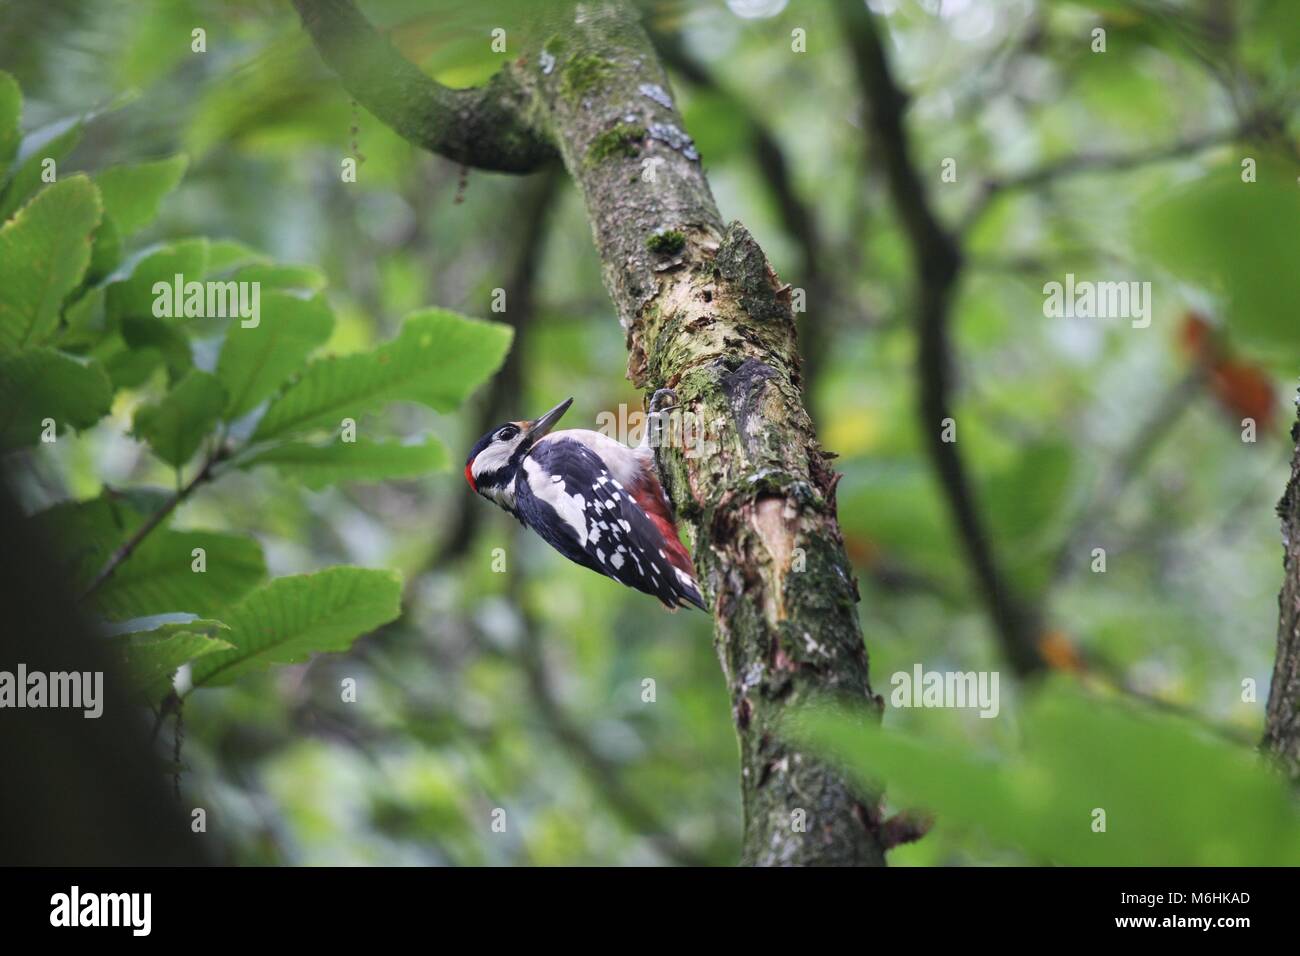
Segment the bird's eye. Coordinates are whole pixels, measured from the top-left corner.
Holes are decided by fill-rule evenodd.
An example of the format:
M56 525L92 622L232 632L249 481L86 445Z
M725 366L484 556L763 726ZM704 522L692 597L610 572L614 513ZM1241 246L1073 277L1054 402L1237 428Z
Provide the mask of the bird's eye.
M513 438L519 431L517 427L512 425L502 428L497 434L497 439L501 441L507 441Z

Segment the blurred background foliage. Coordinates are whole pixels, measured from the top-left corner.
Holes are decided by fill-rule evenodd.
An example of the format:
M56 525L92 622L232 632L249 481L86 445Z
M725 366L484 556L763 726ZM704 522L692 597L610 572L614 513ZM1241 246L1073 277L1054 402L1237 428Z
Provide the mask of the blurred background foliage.
M241 242L320 279L337 321L325 350L346 355L392 339L403 315L431 304L516 326L514 349L499 377L451 415L402 404L380 412L383 433L412 441L433 433L453 450L450 468L418 479L309 488L268 469L232 473L181 506L178 526L255 531L273 576L347 563L402 572L402 615L351 648L192 697L184 710L185 803L205 807L221 858L240 863L596 864L734 862L740 838L736 744L705 615L663 613L647 599L566 562L465 488L458 457L490 423L533 415L573 394L569 425L593 427L598 412L640 408L579 197L563 177L514 178L466 171L408 145L349 100L306 41L288 4L266 0L0 0L0 65L22 85L26 133L81 115L85 126L59 175L186 154L189 168L138 244L198 235ZM908 116L915 160L945 221L962 225L967 265L953 314L960 450L974 474L995 547L1018 591L1044 614L1043 644L1055 664L1117 694L1156 700L1245 747L1258 738L1272 661L1280 564L1274 504L1286 480L1300 280L1296 143L1300 21L1288 0L1093 0L871 0L885 20L897 78L913 95ZM861 100L829 1L667 0L644 5L722 211L754 232L783 280L809 290L802 330L811 407L825 446L838 453L840 518L858 574L874 685L887 699L894 671L1004 669L1001 719L981 720L972 711L886 710L885 727L920 733L956 754L1014 749L1026 722L924 452L916 417L910 257L859 118ZM134 411L166 389L161 369L117 395L110 416L74 439L16 455L29 510L126 486L174 482L130 432ZM369 0L361 6L415 62L449 85L478 83L500 64L489 31L530 30L530 3ZM941 814L931 835L891 854L896 864L1004 863L1054 858L1053 848ZM1152 327L1111 319L1044 319L1042 285L1065 277L1153 282ZM1078 156L1136 156L1135 162L1054 169ZM1268 116L1248 147L1223 134ZM361 159L357 183L340 182L341 158ZM1242 157L1258 160L1258 182L1241 185ZM1240 419L1258 419L1258 442L1242 442ZM207 53L190 52L193 28L207 30ZM1106 573L1090 570L1092 548L1107 549ZM357 680L357 702L341 702L340 681ZM1106 53L1090 51L1094 27L1107 29ZM491 831L493 808L507 810L507 832ZM806 30L807 53L791 52L793 29ZM946 157L957 158L956 182L940 181ZM505 314L490 310L496 288L508 290ZM1259 686L1256 702L1242 702L1244 679ZM1024 170L1050 174L1009 187Z

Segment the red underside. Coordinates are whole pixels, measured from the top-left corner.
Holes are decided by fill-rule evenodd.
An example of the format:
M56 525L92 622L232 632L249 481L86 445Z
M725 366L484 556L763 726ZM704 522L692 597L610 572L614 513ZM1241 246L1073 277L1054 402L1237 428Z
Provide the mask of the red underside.
M690 557L680 540L677 529L672 519L659 481L654 476L650 476L629 489L633 498L659 530L664 540L664 549L668 562L688 574L694 579L695 574Z

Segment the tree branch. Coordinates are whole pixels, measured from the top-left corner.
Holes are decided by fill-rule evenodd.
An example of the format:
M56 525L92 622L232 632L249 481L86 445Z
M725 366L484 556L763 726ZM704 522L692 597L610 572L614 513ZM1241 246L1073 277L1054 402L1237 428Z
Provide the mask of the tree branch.
M801 399L799 361L788 287L780 284L758 244L739 223L724 228L694 147L669 94L667 77L628 0L594 0L577 7L544 49L530 50L507 67L514 87L532 96L516 113L540 119L584 198L605 282L627 335L629 376L639 388L673 387L693 428L692 441L659 448L666 487L692 537L699 580L714 609L718 654L728 686L740 744L745 827L743 862L755 864L883 864L883 847L871 824L876 796L862 793L842 771L783 737L780 726L789 709L830 694L879 704L869 685L865 649L855 607L858 596L836 518L835 480ZM402 116L401 102L388 115Z
M1180 421L1204 383L1205 369L1197 365L1173 384L1157 402L1155 410L1134 433L1103 478L1065 539L1053 565L1053 580L1058 581L1067 576L1077 564L1087 544L1084 539L1092 532L1102 515L1114 509L1116 501L1130 483L1142 470L1158 446Z
M292 0L305 27L325 62L337 73L348 92L378 118L413 144L473 168L513 173L532 172L553 161L556 153L541 132L527 121L527 96L508 63L483 87L456 90L441 85L404 58L388 40L376 31L350 0Z
M1292 427L1291 437L1295 445L1290 478L1277 509L1282 525L1284 578L1279 596L1279 620L1276 655L1266 714L1266 727L1261 746L1273 758L1292 781L1300 785L1300 421Z
M1189 157L1212 147L1233 142L1276 129L1278 121L1264 114L1256 114L1228 129L1213 131L1161 145L1129 151L1110 153L1083 153L1051 161L1019 173L985 180L977 196L961 219L959 233L967 233L987 210L995 198L1013 192L1034 189L1059 180L1087 173L1104 172L1121 172L1145 166Z
M108 580L122 563L126 561L149 535L185 500L204 482L212 478L212 467L222 458L219 445L205 460L191 480L171 496L160 508L150 515L135 533L122 545L112 553L104 566L78 598L79 602L84 601Z
M944 441L943 422L951 418L952 362L948 325L951 303L962 266L962 254L956 241L937 220L911 159L903 119L906 97L893 80L873 17L862 3L837 3L867 109L867 127L873 138L872 147L882 160L889 194L912 250L916 275L915 293L919 342L918 365L920 423L928 451L956 525L967 558L1007 660L1018 674L1029 677L1047 667L1038 647L1037 612L1022 603L1000 567L978 509L975 490L955 441Z

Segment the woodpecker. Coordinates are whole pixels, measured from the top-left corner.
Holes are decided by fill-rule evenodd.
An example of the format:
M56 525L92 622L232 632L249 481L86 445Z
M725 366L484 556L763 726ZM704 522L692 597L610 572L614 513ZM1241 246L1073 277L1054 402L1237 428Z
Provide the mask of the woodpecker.
M676 397L665 388L653 396L645 436L640 445L632 448L606 435L587 429L550 430L573 403L568 398L535 420L505 422L484 435L470 450L464 474L472 490L510 513L568 559L657 598L672 611L691 604L705 611L691 560L678 535L673 510L660 482L650 435L660 427L660 403Z

